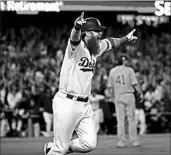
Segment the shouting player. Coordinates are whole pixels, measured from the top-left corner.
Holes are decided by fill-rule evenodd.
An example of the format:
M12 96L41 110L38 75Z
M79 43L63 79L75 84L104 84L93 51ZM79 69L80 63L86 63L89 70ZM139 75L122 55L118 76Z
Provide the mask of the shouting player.
M49 142L44 145L44 150L45 154L50 155L62 155L67 153L76 152L89 152L96 148L97 140L97 133L95 130L93 120L93 111L89 101L89 96L91 92L91 83L93 75L95 71L96 61L97 57L101 56L105 52L115 48L128 41L134 41L138 38L132 34L136 31L134 30L129 33L124 37L120 38L112 38L112 37L101 40L101 37L105 28L103 27L98 19L92 17L84 19L84 13L79 17L75 20L73 29L71 31L70 37L67 45L65 54L61 70L60 77L59 90L56 94L53 99L54 131L54 135L53 142ZM72 140L72 135L74 131L78 134L78 138Z

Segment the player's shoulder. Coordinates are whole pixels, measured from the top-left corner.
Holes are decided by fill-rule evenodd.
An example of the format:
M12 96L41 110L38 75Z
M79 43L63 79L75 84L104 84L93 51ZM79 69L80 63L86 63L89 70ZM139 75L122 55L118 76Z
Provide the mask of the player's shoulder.
M134 68L130 66L126 66L130 69L128 70L134 71Z
M127 69L132 70L132 67L128 66L123 66Z
M113 73L117 71L119 67L120 66L117 66L113 67L110 71L110 73Z
M116 67L113 67L110 71L110 72L114 72L116 69Z
M108 43L106 44L110 43L108 39L106 38L102 39L101 39L99 43L106 43L104 44Z
M133 68L129 66L125 67L131 72L135 73L135 72L134 68Z

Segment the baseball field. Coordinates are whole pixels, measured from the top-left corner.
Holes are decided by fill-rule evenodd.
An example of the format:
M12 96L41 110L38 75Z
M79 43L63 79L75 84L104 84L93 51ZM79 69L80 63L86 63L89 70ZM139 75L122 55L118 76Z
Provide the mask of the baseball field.
M171 154L170 145L170 141L171 139L170 134L151 134L149 135L145 135L140 137L141 142L141 146L139 147L133 147L129 141L127 141L127 146L123 148L117 148L116 145L116 141L117 139L115 135L111 136L99 136L98 139L98 144L97 148L93 151L86 154L95 155L145 155L169 155ZM1 142L0 149L1 150L0 154L3 155L44 155L43 150L43 144L48 141L52 141L52 138L47 138L42 137L38 138L1 138ZM71 154L74 155L78 155L82 153L77 153L75 154Z

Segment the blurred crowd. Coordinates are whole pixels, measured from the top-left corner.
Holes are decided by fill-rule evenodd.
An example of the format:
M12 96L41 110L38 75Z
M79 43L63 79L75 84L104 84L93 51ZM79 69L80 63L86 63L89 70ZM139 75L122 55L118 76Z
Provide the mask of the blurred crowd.
M43 136L50 136L52 129L52 100L53 96L58 89L60 69L65 52L65 48L67 44L71 29L66 26L62 28L53 28L45 29L32 26L29 27L8 29L5 33L0 33L0 101L1 127L6 128L1 130L1 136L26 136L26 132L21 131L28 131L28 118L33 116L34 131L34 135L41 135L35 131L42 131ZM171 111L171 80L170 76L171 72L171 38L169 32L164 32L165 25L160 25L157 27L148 26L145 24L136 27L136 34L139 39L134 45L130 43L122 46L110 52L104 53L102 57L98 59L95 75L93 79L93 91L105 98L101 100L112 102L108 97L107 93L105 93L109 70L117 64L117 59L121 53L125 53L129 55L131 59L131 65L135 70L139 81L143 90L145 99L143 103L146 114L153 114L155 118L150 117L147 121L150 127L153 121L153 126L148 130L155 133L155 125L162 127L159 132L168 132L170 129L170 120L162 116ZM105 36L122 37L132 29L129 25L117 23L119 24L110 27L104 32ZM107 108L101 104L100 104L105 118L113 119L115 111L110 106ZM106 108L112 116L106 116ZM102 130L105 122L101 120Z

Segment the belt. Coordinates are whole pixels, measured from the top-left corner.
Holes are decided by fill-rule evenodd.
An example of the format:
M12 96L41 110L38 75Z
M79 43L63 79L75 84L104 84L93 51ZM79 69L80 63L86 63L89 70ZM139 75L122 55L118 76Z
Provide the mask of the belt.
M66 97L70 99L71 99L82 102L87 102L88 101L88 97L82 98L83 97L78 97L70 94L66 94Z

